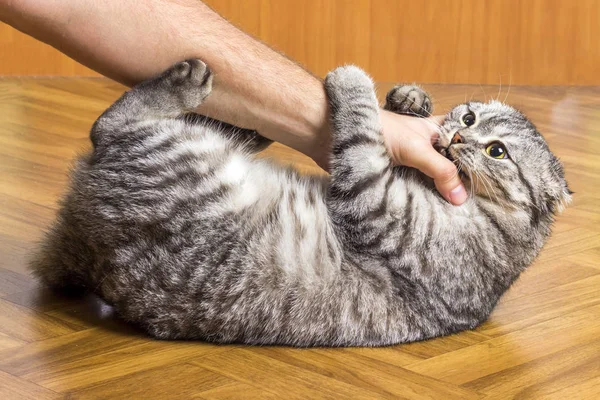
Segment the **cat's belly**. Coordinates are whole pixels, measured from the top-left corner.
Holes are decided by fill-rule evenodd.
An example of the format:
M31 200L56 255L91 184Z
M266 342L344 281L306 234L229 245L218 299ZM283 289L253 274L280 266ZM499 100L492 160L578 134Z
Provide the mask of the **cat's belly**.
M242 155L232 155L216 175L218 181L229 186L231 190L219 206L221 213L241 213L246 221L246 231L251 232L251 236L239 238L248 242L248 253L262 255L266 269L277 268L294 277L312 280L333 276L339 269L341 249L333 230L325 202L326 186L324 178L296 175L276 165Z

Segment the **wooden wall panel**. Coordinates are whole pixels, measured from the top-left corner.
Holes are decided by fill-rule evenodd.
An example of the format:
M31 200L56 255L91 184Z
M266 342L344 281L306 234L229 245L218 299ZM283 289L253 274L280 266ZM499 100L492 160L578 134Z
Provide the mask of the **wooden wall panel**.
M24 34L0 22L0 76L5 75L21 75L80 76L97 76L99 75L64 55L55 49Z
M260 37L261 27L261 0L214 0L210 1L203 1L213 8L217 12L242 29L249 34L256 37Z
M273 0L262 0L261 5L261 24L260 37L274 48L283 50L290 57L308 66L310 65L314 71L320 71L326 65L334 63L334 43L330 40L322 40L334 36L332 23L320 23L324 21L333 21L333 2L325 0L313 0L292 2Z
M337 65L353 62L368 70L377 80L455 83L552 84L600 85L600 0L424 0L416 2L409 0L208 0L206 2L235 24L301 63L320 76ZM60 54L55 50L0 24L0 75L95 75L91 71Z
M391 9L372 5L385 3L381 0L372 0L371 64L374 75L383 80L388 80L396 76L418 77L420 81L430 82L497 83L510 81L517 84L600 84L600 2L596 0L571 1L563 0L489 0L485 1L459 0L440 0L423 3L405 2L390 2ZM388 61L383 66L375 63L376 58ZM386 56L387 49L391 49L391 54ZM412 18L401 18L408 14Z

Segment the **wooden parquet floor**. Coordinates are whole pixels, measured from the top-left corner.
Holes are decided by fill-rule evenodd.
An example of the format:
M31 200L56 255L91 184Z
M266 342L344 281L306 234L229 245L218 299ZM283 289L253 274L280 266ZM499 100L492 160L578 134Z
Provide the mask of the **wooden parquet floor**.
M523 109L536 123L564 162L571 187L575 192L574 202L557 221L553 236L535 263L504 297L487 323L472 331L419 343L375 349L295 349L276 347L219 346L198 342L164 342L149 339L114 317L111 308L92 296L81 299L68 299L36 285L26 271L26 259L52 218L66 182L66 173L73 156L88 147L88 131L93 121L124 89L105 79L28 79L0 79L0 399L183 399L268 398L277 399L358 398L489 398L600 399L600 88L512 87L507 101ZM498 93L498 87L429 85L441 112L473 95L479 99ZM305 170L314 170L313 164L303 156L276 144L266 154L294 164Z

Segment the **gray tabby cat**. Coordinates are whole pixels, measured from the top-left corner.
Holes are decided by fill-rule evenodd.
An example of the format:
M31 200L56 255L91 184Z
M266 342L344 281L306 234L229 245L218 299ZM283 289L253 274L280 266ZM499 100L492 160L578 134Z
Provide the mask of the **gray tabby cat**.
M429 178L412 169L392 165L380 133L378 106L372 81L362 70L352 66L336 69L327 76L325 84L330 101L334 132L331 159L331 177L305 176L251 156L268 142L259 135L199 116L182 116L195 108L211 93L212 72L200 60L187 60L127 92L98 119L90 132L94 150L76 163L70 189L42 249L32 264L33 271L44 283L59 288L85 287L113 305L119 314L157 338L306 346L378 346L424 339L472 328L486 319L500 297L536 256L549 234L554 215L570 198L562 167L534 126L521 113L499 102L462 104L448 113L438 144L443 154L461 165L463 178L472 191L465 205L453 207L438 194ZM428 96L417 87L398 86L388 94L386 108L401 113L426 115L432 107Z

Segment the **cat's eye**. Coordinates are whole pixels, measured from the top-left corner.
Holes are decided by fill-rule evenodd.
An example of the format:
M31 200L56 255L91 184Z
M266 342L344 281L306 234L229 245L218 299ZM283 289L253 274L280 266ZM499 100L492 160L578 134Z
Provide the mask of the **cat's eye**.
M492 157L496 159L503 159L508 157L508 154L504 145L498 142L496 142L487 146L486 151L487 154Z
M469 111L469 112L462 116L462 122L468 127L474 125L476 120L475 115L473 112Z

